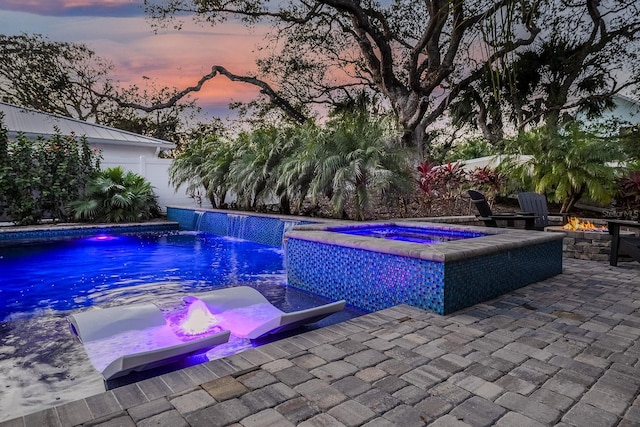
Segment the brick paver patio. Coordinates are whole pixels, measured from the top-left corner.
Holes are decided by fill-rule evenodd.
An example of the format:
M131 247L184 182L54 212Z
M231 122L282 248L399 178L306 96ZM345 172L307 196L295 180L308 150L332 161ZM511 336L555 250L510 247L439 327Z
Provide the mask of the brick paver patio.
M622 263L619 268L600 262L565 259L563 274L448 316L441 316L406 306L395 307L322 329L308 332L232 356L139 382L78 401L0 423L0 427L65 426L245 426L446 426L625 426L640 425L640 263Z

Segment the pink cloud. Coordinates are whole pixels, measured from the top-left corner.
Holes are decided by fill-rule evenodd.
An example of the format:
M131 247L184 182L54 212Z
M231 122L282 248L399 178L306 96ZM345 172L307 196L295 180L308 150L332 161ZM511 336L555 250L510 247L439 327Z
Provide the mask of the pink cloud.
M140 15L144 13L143 0L49 0L45 1L39 0L0 0L0 10L7 10L25 12L47 16L125 16Z
M238 25L224 24L224 33L207 29L197 29L160 34L139 34L134 43L101 39L91 41L90 45L100 55L111 59L116 64L117 78L123 84L146 84L145 76L152 78L157 85L181 88L194 85L204 75L209 73L212 65L221 65L238 74L250 73L255 70L255 58L252 51L256 43L262 39L261 35L247 35L246 30ZM202 90L192 95L204 103L227 104L231 101L246 101L255 97L258 92L256 88L245 84L231 82L225 77L219 76L206 83Z
M167 30L155 35L144 16L115 17L109 16L45 16L21 12L2 12L0 16L0 26L5 34L43 33L52 41L84 43L99 56L114 63L115 70L111 78L126 86L133 84L141 86L150 82L142 76L150 77L155 85L182 88L193 85L204 75L210 72L212 65L220 65L237 74L247 74L255 70L254 46L263 41L264 30L258 27L252 34L242 24L227 22L216 27L202 26L187 21L182 31ZM258 92L256 88L242 83L233 83L223 76L219 76L206 83L202 91L193 94L200 105L222 107L233 101L247 101L254 98ZM6 8L7 3L14 0L0 0L0 9ZM73 4L88 3L98 0L75 0ZM41 0L26 0L32 3L42 3ZM72 4L58 0L55 4Z

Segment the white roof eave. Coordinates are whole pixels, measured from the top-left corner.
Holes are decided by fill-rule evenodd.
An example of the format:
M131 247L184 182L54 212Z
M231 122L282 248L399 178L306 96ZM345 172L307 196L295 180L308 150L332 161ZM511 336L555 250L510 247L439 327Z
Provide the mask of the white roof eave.
M138 134L131 132L106 126L51 114L36 110L0 102L0 112L4 113L4 125L9 131L9 136L14 138L20 133L30 138L42 137L46 139L58 132L63 135L69 135L73 134L86 137L89 144L106 144L124 146L155 147L164 150L176 148L175 144L159 139Z
M123 146L152 147L156 147L162 150L168 150L175 149L177 145L168 142L162 143L140 142L98 138L92 137L87 137L86 139L89 144L99 144ZM9 131L7 136L11 139L15 139L20 133L29 139L35 139L42 138L46 139L51 137L53 134L46 133L24 132Z

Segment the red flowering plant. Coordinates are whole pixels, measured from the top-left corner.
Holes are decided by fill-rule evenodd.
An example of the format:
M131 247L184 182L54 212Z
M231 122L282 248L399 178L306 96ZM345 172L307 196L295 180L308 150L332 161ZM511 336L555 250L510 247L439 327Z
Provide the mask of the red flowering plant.
M434 175L433 171L435 164L428 161L424 161L416 168L419 174L417 182L419 187L427 196L431 196L432 194L434 183Z
M468 173L469 183L476 189L484 193L488 200L492 202L501 189L507 181L507 176L487 166L483 167L477 167Z
M628 175L617 180L617 192L614 201L615 208L613 214L615 215L605 215L608 216L615 216L623 219L640 220L640 171L635 171Z
M457 202L461 199L460 195L464 186L468 181L466 172L459 162L451 163L434 168L434 179L436 190L443 203L445 210L444 214L455 214Z
M460 163L449 163L445 165L438 165L428 162L424 162L417 167L419 175L418 182L419 187L425 196L430 210L434 200L439 200L445 211L440 213L450 214L454 214L456 203L460 198L460 194L463 187L467 180L465 171Z
M434 170L435 164L428 161L425 161L417 166L418 175L417 182L419 188L422 196L418 199L421 206L428 214L430 214L433 200L435 196L434 193L435 188L434 175Z

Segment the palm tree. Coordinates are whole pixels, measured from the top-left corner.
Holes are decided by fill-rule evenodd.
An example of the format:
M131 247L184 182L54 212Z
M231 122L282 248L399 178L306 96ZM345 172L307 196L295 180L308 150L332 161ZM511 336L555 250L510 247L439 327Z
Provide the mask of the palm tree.
M562 203L561 213L570 212L582 197L586 196L596 202L609 203L615 191L614 186L619 171L610 164L624 158L615 138L608 136L604 137L582 128L579 122L570 122L555 133L543 128L524 134L515 140L516 146L515 154L531 155L531 159L519 165L510 165L508 169L512 175L525 182L529 179L535 191L546 194L551 200Z
M249 131L240 133L236 140L236 145L241 147L229 170L229 178L231 189L235 192L238 204L248 209L255 209L259 200L264 199L269 189L267 185L272 167L271 151L278 137L278 129L272 126L266 126Z
M325 133L323 129L310 120L304 124L291 129L287 137L287 145L283 152L289 153L281 160L276 180L276 194L280 197L295 202L295 208L297 212L301 211L303 203L309 194L315 175L318 160L324 150L323 140ZM317 200L313 199L312 203L316 206Z
M236 157L236 147L224 138L216 135L200 136L192 141L177 155L169 169L170 184L176 188L187 183L187 192L193 194L203 188L213 207L223 207L229 186L228 178L231 165Z
M159 215L159 207L157 203L157 198L150 183L143 177L130 171L125 171L119 166L101 171L98 176L90 181L87 195L84 199L71 203L71 207L77 220L83 220L107 222L133 222L150 219Z
M396 190L402 193L407 193L413 184L405 149L397 148L393 143L393 128L391 119L383 117L375 120L367 111L358 111L343 114L327 123L327 135L322 140L323 145L322 150L317 150L316 174L311 185L312 194L329 196L334 210L339 215L346 217L345 204L353 201L356 219L361 220L365 219L370 207L371 199L375 192L379 192L384 196L390 190Z
M237 145L242 147L236 158L232 164L229 173L229 178L233 189L236 193L239 204L250 209L257 209L260 203L266 203L276 196L279 200L281 213L290 213L290 194L280 180L282 165L290 158L300 142L296 135L295 128L280 128L273 126L263 126L248 132L242 132L237 139Z

